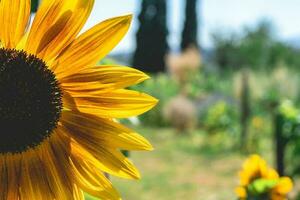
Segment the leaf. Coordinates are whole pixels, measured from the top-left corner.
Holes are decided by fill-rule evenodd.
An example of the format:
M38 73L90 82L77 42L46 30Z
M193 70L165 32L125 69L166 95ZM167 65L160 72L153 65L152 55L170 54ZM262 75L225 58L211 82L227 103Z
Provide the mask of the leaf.
M267 192L273 188L279 181L278 179L258 179L254 181L247 187L247 188L250 193L254 195L258 195L263 194Z

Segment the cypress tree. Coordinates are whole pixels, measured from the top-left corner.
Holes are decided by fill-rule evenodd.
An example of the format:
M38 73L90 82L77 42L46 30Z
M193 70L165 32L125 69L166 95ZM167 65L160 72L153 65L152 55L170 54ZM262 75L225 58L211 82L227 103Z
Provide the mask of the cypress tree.
M39 0L31 0L31 13L35 13L37 10L39 4Z
M167 38L167 34L166 11L166 0L143 0L141 6L141 11L138 18L139 18L140 26L137 32L136 37L136 48L133 59L133 66L144 71L151 72L159 72L164 71L165 65L165 57L168 50Z
M189 47L191 46L198 47L197 34L197 27L198 29L197 20L197 10L196 12L197 6L197 0L186 0L185 15L185 19L184 28L182 32L181 49L184 50Z

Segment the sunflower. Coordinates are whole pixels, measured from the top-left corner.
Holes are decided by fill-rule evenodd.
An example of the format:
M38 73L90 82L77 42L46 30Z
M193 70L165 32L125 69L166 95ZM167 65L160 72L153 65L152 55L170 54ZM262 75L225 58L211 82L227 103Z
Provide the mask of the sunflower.
M257 179L263 178L268 179L274 179L278 178L278 176L277 172L273 169L269 168L265 160L263 160L259 155L253 154L255 155L251 155L243 164L242 170L239 173L240 178L240 182L242 186L245 186Z
M108 54L117 44L128 30L132 16L130 15L112 18L98 24L86 32L79 34L89 15L95 0L43 0L29 29L30 7L30 0L0 0L0 22L1 26L0 37L0 125L1 129L0 140L0 200L58 200L83 199L83 191L99 198L112 200L120 199L119 195L110 182L105 178L104 172L124 178L135 179L141 177L132 163L121 154L119 150L152 150L151 144L140 135L116 122L117 118L125 118L140 114L150 109L156 104L157 100L145 94L125 89L129 86L136 84L147 79L147 75L137 70L127 67L109 65L103 66L96 66L98 61Z
M240 200L254 199L269 200L287 200L287 194L292 190L293 186L292 180L288 177L280 177L275 169L271 168L267 165L266 161L262 159L259 155L252 155L244 162L242 170L239 172L240 180L240 185L235 190L236 194Z
M287 200L286 195L293 189L293 185L292 180L288 177L281 177L278 182L275 186L271 191L271 199L274 200Z

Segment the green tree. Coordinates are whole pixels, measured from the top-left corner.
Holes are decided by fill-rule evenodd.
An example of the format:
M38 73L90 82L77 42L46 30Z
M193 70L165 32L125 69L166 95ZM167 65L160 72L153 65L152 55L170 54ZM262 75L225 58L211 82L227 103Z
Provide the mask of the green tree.
M231 33L228 35L225 34L220 32L217 32L212 34L212 38L214 47L213 61L222 69L233 69L240 68L241 63L241 60L239 56L240 52L239 51L238 41L239 41L235 34Z
M184 50L189 47L191 46L198 47L197 32L198 25L197 24L197 11L196 13L197 7L197 0L186 0L185 15L185 20L183 32L182 31L181 49Z
M151 72L157 72L164 71L165 67L165 57L168 50L167 37L168 32L166 22L166 0L143 0L141 6L141 11L139 15L140 26L137 32L136 37L136 48L133 59L133 66L144 71Z
M223 69L231 68L232 69L238 69L246 67L250 67L254 69L265 69L267 70L276 67L279 63L283 63L293 67L299 66L300 62L299 56L300 50L292 46L277 39L275 33L274 29L272 25L269 21L262 21L255 27L247 27L240 33L226 32L228 33L221 32L219 31L213 34L214 48L214 60L218 66L219 66Z
M34 13L36 12L39 4L39 0L31 0L31 12Z
M246 27L244 31L245 35L240 42L240 54L242 60L241 62L243 66L250 66L260 68L264 67L268 67L270 63L270 57L272 49L272 46L275 42L275 38L273 33L274 33L272 24L268 21L263 20L259 23L257 27L253 28L249 27Z

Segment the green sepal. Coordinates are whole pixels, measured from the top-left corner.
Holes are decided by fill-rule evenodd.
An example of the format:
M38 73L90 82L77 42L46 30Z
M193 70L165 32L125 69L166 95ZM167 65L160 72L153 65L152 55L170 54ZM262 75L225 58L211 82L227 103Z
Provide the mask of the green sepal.
M252 183L248 185L247 190L248 190L250 194L256 195L260 195L266 193L272 189L273 187L277 185L279 180L262 179L258 179L252 182Z

